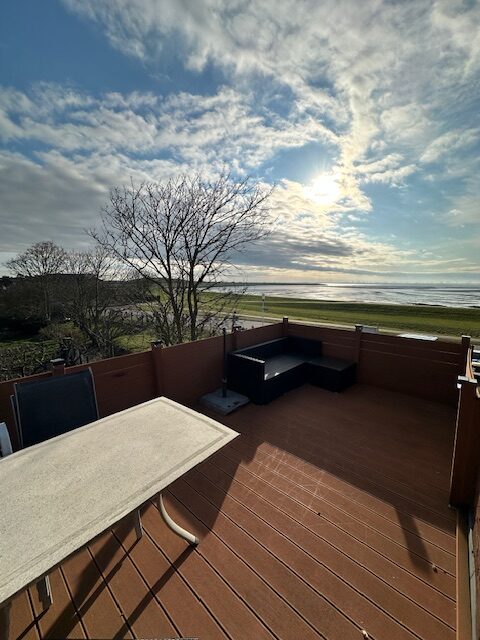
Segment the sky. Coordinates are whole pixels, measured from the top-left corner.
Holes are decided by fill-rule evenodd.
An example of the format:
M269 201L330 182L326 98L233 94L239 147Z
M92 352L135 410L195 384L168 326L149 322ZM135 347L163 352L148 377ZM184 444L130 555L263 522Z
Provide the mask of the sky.
M480 282L480 4L473 0L256 0L3 0L0 9L0 264L39 240L51 240L69 249L84 249L92 244L85 230L96 225L111 188L131 181L160 181L195 169L212 176L226 166L239 178L248 175L265 185L277 184L270 202L272 234L234 259L236 278L249 281L354 282Z

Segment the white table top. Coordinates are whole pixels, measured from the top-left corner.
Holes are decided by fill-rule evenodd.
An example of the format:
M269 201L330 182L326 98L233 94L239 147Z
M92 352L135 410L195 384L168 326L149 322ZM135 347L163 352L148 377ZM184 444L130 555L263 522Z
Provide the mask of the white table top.
M166 398L161 397L104 418L68 433L20 451L0 460L0 604L36 580L77 550L236 437L238 433L211 419Z

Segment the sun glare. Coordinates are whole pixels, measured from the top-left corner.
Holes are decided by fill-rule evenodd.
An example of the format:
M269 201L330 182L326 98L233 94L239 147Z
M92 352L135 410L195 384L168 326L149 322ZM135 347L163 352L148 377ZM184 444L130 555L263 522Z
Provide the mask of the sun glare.
M336 175L332 173L321 173L313 179L311 183L304 187L305 195L314 202L324 205L330 205L335 203L339 199L341 192Z

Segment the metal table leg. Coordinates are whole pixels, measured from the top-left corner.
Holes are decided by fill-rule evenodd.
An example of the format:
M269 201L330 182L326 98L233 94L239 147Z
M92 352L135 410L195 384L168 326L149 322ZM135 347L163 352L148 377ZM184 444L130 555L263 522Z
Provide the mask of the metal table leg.
M48 575L37 581L36 585L39 598L43 606L46 610L53 602L52 592Z
M48 575L37 581L36 585L39 597L44 609L46 609L51 605L53 601L50 583ZM0 640L8 639L9 635L10 627L11 600L0 605Z
M140 540L143 534L143 529L141 520L140 511L138 508L134 513L134 523L137 539L138 540Z
M193 546L197 545L199 543L199 539L195 536L181 527L173 521L166 511L164 505L162 495L160 492L158 495L158 507L161 514L168 527L176 534L184 539L188 542Z

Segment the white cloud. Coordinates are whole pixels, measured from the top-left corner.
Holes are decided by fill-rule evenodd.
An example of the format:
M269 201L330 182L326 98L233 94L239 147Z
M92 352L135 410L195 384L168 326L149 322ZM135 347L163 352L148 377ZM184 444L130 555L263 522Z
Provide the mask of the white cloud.
M420 162L431 163L440 160L447 160L456 150L468 148L480 140L480 128L472 128L464 130L455 130L449 131L435 138L428 146L420 158Z
M71 11L100 26L113 47L137 59L154 74L156 62L170 46L188 69L200 72L209 64L224 73L224 83L207 96L184 92L162 97L149 92L109 92L97 97L75 88L43 83L24 93L6 88L0 89L0 137L14 149L17 142L31 146L28 157L7 152L1 157L0 186L25 184L20 198L6 197L5 208L28 220L17 235L21 242L37 224L34 212L45 210L52 232L64 233L80 229L75 219L94 219L111 186L129 178L163 178L182 168L199 168L214 171L225 163L239 173L255 172L265 161L274 164L276 153L314 143L325 149L338 183L338 199L325 205L310 201L299 181L282 179L272 201L278 218L288 225L289 250L299 241L306 250L297 259L309 269L318 264L308 236L313 234L324 258L335 268L367 269L369 262L399 265L409 257L389 244L340 231L340 221L375 209L367 186L374 183L393 186L408 185L409 178L428 164L443 161L444 173L472 180L473 168L462 166L461 154L478 142L478 129L473 122L452 123L462 114L459 105L471 106L478 91L480 13L478 3L470 7L455 1L382 2L378 1L339 3L333 0L305 0L300 11L296 0L245 2L241 0L115 0L62 0ZM471 186L449 207L456 212L445 222L459 224L475 222L475 189ZM14 246L15 231L7 216L6 246ZM429 167L432 185L440 176ZM341 256L344 241L352 250Z
M359 3L338 3L333 0L304 2L300 12L295 0L255 3L206 0L185 5L176 0L119 0L114 4L103 0L63 0L70 9L102 25L111 43L125 53L150 60L161 54L158 43L170 37L183 52L186 66L199 71L209 62L240 77L253 73L260 73L290 87L306 108L319 108L333 119L337 110L340 123L349 113L350 129L344 140L344 163L361 159L384 127L404 136L415 136L429 124L423 110L432 76L449 77L461 63L473 70L478 51L478 26L480 19L478 8L467 11L458 3L454 10L446 3L383 3L377 0ZM331 90L316 86L319 79L323 85L325 78L331 85ZM445 37L451 46L445 48Z

